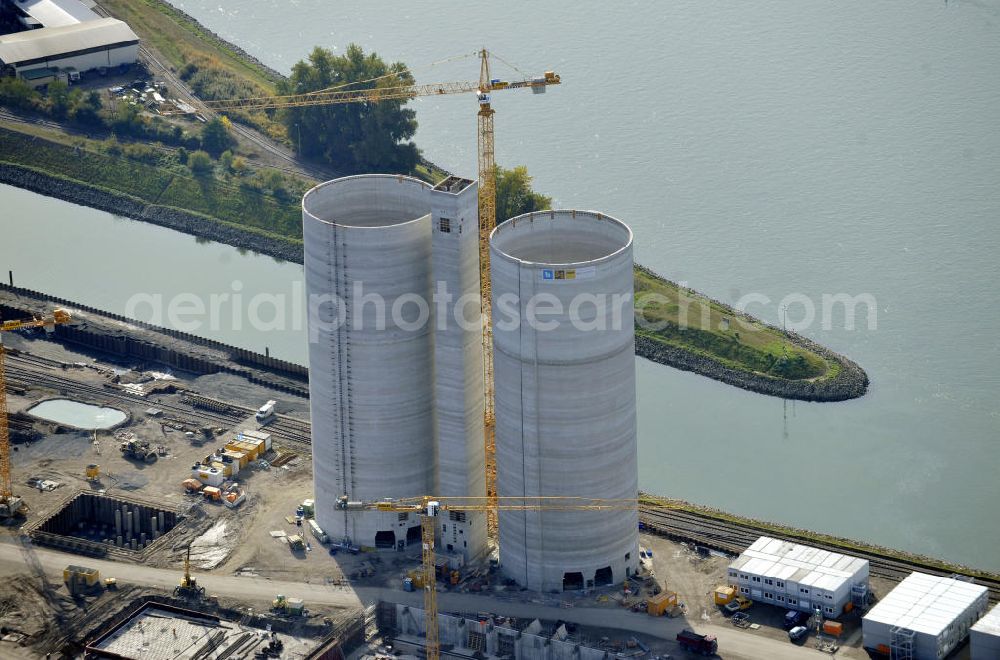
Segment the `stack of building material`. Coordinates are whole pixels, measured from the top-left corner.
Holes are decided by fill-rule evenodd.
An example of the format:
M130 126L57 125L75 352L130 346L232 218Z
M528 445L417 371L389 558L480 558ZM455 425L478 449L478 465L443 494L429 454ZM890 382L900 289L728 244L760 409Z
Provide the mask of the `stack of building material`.
M863 617L863 631L864 647L885 654L917 660L936 660L946 657L967 635L972 624L985 613L988 602L988 591L986 587L953 578L929 575L915 572L905 579Z

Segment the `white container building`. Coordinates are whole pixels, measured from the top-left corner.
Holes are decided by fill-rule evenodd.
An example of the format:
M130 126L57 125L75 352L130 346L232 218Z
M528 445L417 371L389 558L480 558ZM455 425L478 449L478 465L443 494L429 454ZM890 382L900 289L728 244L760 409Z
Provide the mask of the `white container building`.
M997 605L970 629L970 638L971 660L994 660L1000 657L1000 605Z
M865 648L889 654L893 657L908 660L938 660L946 657L969 633L971 627L986 611L988 604L988 591L986 587L948 577L934 576L914 572L873 607L863 618L863 643Z
M498 496L505 497L575 497L631 499L638 497L633 292L633 236L628 226L602 212L562 210L522 215L497 226L490 238L490 266L492 275ZM499 511L500 562L503 572L523 586L544 591L585 588L623 582L639 566L637 509L598 511Z
M728 566L729 583L737 587L740 595L755 601L789 609L810 612L820 609L824 617L835 618L841 615L848 603L852 603L852 593L867 593L869 574L869 562L859 558L767 537L761 537Z

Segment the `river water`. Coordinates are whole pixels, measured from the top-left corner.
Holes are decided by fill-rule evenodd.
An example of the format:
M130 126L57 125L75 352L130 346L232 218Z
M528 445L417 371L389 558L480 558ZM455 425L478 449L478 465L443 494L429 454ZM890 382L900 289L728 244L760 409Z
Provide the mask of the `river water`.
M578 2L561 8L527 1L456 6L448 3L331 3L320 0L184 0L175 4L282 72L318 43L342 51L350 40L411 65L419 82L475 80L479 71L473 58L430 64L486 45L528 73L554 68L565 82L542 97L515 91L496 93L498 163L529 165L538 186L562 206L603 210L632 224L638 260L727 303L758 296L749 310L771 322L786 323L862 364L873 380L865 398L838 404L789 404L640 360L638 367L641 487L741 513L936 555L1000 571L1000 401L1000 315L995 292L1000 251L1000 3L961 1L826 2L812 1L621 3ZM133 294L289 293L295 296L302 268L2 186L0 266L14 269L18 283L122 313ZM459 96L417 100L420 147L440 165L469 176L475 169L475 100ZM301 362L306 355L303 330L260 333L221 312L218 327L199 330L216 338ZM852 330L839 306L823 321L823 295L872 296L878 312L859 312ZM138 306L136 314L150 321L150 308ZM497 77L516 76L500 65Z

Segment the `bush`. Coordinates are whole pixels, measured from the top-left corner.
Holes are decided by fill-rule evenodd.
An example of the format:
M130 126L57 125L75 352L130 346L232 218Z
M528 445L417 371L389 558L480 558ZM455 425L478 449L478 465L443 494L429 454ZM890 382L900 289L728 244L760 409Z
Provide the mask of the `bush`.
M225 117L221 118L216 117L207 122L203 127L201 141L203 150L213 154L220 154L224 151L235 145L235 141L229 133L229 122Z
M34 106L36 100L41 96L25 82L18 78L0 78L0 105L7 105L16 109L28 109Z
M210 173L213 169L214 165L210 155L204 151L199 150L190 154L187 159L187 164L191 171L196 175L204 175Z
M159 162L160 154L158 150L151 146L140 143L132 143L124 146L123 151L125 157L148 164L154 165Z
M219 162L223 169L228 172L233 170L234 156L231 150L226 150L221 154L219 158Z
M181 147L177 150L176 155L177 159L180 164L185 165L187 164L189 155L188 150L183 147Z

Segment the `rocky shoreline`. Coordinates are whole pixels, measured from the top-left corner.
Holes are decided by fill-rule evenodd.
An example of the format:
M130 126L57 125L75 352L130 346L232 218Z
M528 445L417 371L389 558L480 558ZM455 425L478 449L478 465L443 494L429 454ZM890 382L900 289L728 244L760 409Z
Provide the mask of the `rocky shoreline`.
M125 195L89 186L20 166L0 162L0 182L81 205L161 226L201 238L215 241L298 264L303 262L302 243L282 240L229 225L208 217L174 208L149 204ZM843 401L864 396L869 383L867 375L856 363L795 333L787 332L790 341L840 365L840 373L833 379L813 381L790 381L730 368L708 358L638 335L636 339L636 354L657 363L702 375L752 392L789 399L823 402ZM660 276L640 266L655 277Z
M698 354L686 351L637 333L635 338L636 354L657 363L705 376L736 387L757 393L781 398L817 402L836 402L859 398L866 393L870 381L865 371L853 361L805 337L793 332L779 329L757 318L738 312L725 303L697 294L730 312L733 317L744 316L750 321L761 324L784 334L792 345L812 352L829 361L838 364L841 370L834 378L811 381L781 379L762 374L732 368ZM645 266L636 264L637 269L660 280L669 281Z
M8 163L0 163L0 182L41 194L84 206L173 229L190 235L215 241L288 261L303 263L301 243L283 240L226 224L207 216L171 207L150 204L127 195L91 186L29 168Z

